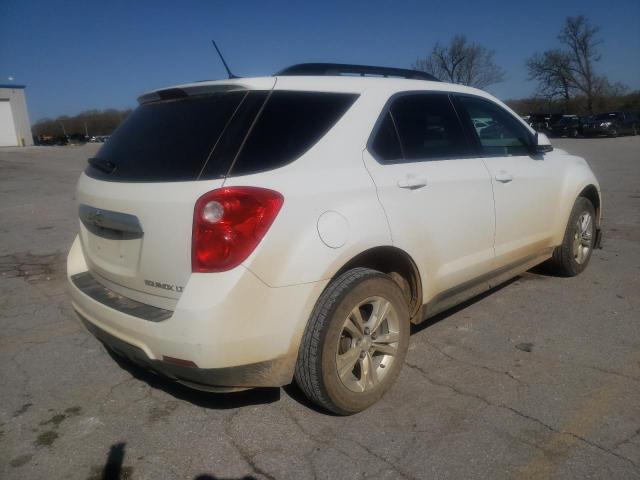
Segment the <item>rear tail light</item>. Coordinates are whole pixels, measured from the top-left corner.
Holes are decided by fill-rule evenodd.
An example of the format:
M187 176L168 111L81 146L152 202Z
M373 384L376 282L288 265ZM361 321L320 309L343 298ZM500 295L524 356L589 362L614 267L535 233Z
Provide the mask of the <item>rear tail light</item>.
M266 189L254 187L226 187L206 193L197 200L194 211L192 242L192 272L218 272L230 270L245 260L255 249L274 221L284 201L283 197L280 193Z

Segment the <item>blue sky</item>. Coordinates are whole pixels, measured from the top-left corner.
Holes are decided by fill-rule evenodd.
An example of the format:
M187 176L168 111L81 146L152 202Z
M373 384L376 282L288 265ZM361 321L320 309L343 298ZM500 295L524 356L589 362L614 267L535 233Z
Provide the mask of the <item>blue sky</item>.
M507 71L507 80L488 89L502 99L525 97L532 93L535 84L528 82L524 61L530 54L556 46L556 37L566 16L584 14L600 28L602 59L597 66L598 71L635 89L640 89L640 0L447 1L321 2L305 4L301 2L135 1L56 1L0 0L0 83L7 83L11 75L14 83L27 85L28 105L32 121L61 114L74 114L89 108L123 108L134 105L139 94L150 89L193 80L223 78L224 71L211 46L210 39L215 38L235 73L242 76L270 74L288 65L303 62L323 61L409 67L416 57L428 54L436 41L446 42L458 32L495 50L495 60Z

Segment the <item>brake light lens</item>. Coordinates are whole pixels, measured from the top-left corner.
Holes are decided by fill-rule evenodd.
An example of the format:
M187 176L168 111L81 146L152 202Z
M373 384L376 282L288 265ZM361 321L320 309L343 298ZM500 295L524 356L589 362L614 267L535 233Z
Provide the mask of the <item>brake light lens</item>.
M192 271L205 273L227 271L239 265L253 252L272 224L285 201L281 194L272 190L255 187L227 187L208 192L197 200L194 211L192 242Z

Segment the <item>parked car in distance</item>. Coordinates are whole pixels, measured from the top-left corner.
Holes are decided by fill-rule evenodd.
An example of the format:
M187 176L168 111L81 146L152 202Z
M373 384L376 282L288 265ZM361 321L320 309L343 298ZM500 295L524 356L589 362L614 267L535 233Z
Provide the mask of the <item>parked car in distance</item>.
M582 127L583 129L586 124L593 122L593 121L595 117L594 115L587 115L583 116L579 116L579 120Z
M69 143L72 144L78 145L87 143L88 137L87 137L83 134L78 133L74 133L69 135Z
M502 102L479 89L440 82L423 72L379 67L330 64L301 64L267 77L200 82L154 91L139 97L140 104L89 162L77 185L79 232L68 255L67 272L73 307L86 327L115 354L198 390L225 392L255 387L279 387L295 381L313 403L344 416L364 410L379 400L399 376L410 340L410 327L546 261L558 275L576 276L586 268L601 231L599 183L584 159L553 148L546 136L536 132Z
M578 117L574 115L565 116L560 119L553 124L550 128L550 132L553 136L562 137L570 137L574 138L579 136L582 132L582 125Z
M551 126L564 117L564 114L555 113L537 113L529 115L528 123L535 130L541 132L546 132L550 131Z
M629 112L609 112L596 115L587 123L583 127L583 135L588 136L593 136L604 135L614 137L625 134L632 135L637 135L640 127L640 121L637 113Z
M65 146L69 144L69 136L65 135L59 135L55 136L49 135L40 135L36 137L36 142L33 142L37 145L44 146Z
M541 132L547 131L549 128L549 124L551 115L543 113L533 113L529 115L529 125L535 130Z

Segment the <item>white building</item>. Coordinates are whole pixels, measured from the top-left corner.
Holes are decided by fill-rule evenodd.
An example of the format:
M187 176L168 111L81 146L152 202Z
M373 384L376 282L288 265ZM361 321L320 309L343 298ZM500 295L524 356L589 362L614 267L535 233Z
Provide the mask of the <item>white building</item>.
M9 146L26 146L33 145L33 141L28 113L27 109L24 85L0 84L0 147Z

